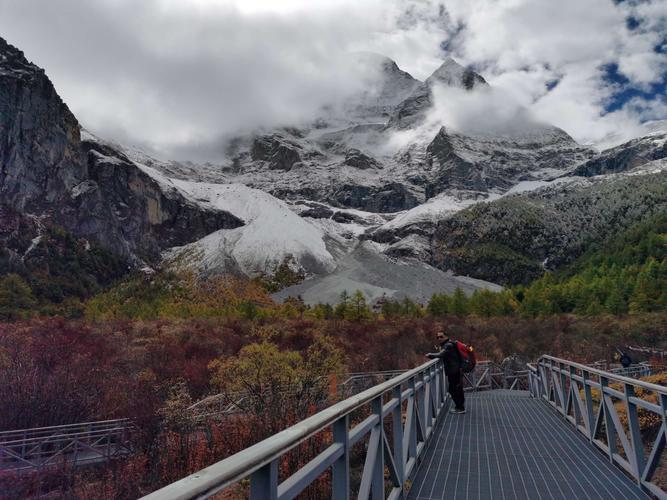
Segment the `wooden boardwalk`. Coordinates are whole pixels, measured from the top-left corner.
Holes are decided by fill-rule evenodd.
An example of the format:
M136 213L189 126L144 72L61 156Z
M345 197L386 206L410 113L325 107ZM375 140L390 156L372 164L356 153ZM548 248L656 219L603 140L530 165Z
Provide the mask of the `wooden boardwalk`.
M644 499L649 498L626 476L545 402L531 397L528 392L496 390L467 395L466 405L468 412L463 415L448 414L441 420L429 444L411 487L408 500L439 499L620 499Z

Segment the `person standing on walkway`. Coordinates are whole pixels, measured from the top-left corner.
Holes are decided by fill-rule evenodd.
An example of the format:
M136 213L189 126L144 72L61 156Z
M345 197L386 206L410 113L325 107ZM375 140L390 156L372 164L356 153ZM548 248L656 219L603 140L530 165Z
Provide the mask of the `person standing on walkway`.
M437 358L442 360L444 364L444 368L448 381L448 391L451 396L454 403L454 407L450 412L456 414L461 414L465 413L465 402L461 356L457 347L456 342L450 339L443 329L438 329L436 335L438 352L425 354L428 358L433 359Z

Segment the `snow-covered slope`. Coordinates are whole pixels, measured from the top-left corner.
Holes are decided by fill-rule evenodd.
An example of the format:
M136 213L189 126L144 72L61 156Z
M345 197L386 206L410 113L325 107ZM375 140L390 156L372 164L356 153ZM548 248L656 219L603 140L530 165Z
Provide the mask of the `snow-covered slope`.
M193 268L202 273L218 273L236 271L251 276L271 272L288 257L294 265L308 273L325 273L335 269L335 263L324 242L324 233L307 219L299 217L283 202L262 191L238 184L216 184L193 182L168 178L152 168L142 164L137 164L141 169L155 179L165 190L174 189L193 202L207 208L228 212L243 220L244 226L217 231L183 247L175 247L165 253L165 259L174 265Z

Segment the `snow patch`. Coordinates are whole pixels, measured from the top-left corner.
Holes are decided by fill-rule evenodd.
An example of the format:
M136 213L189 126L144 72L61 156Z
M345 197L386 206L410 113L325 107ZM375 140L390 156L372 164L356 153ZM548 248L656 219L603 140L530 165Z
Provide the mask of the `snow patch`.
M31 244L30 245L25 252L22 257L22 260L26 260L24 259L38 246L41 241L43 237L41 234L31 240Z
M389 231L412 225L427 222L436 222L442 219L481 201L489 201L492 197L488 197L483 200L475 199L464 199L446 194L441 194L430 199L426 202L411 209L400 213L392 220L377 228L381 231Z
M311 273L323 273L333 271L336 262L324 243L324 232L313 224L293 213L285 203L262 191L238 184L208 184L169 179L169 183L194 202L212 208L229 212L243 220L245 225L235 229L217 231L192 244L171 249L165 256L168 260L176 260L179 256L193 259L187 264L208 272L221 272L232 267L250 276L273 271L286 258L291 256L300 267Z

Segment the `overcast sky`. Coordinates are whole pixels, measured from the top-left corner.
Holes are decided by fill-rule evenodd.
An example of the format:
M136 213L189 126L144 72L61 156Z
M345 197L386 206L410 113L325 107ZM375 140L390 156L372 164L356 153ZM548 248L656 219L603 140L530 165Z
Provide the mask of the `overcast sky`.
M324 103L344 97L356 89L359 81L349 63L349 52L367 50L387 55L418 79L425 79L447 55L475 69L497 88L531 110L535 117L559 126L583 143L639 136L642 122L667 118L667 0L633 1L581 0L173 0L0 0L0 35L23 50L29 59L45 68L59 92L85 127L104 137L182 156L235 131L299 121L313 115Z

